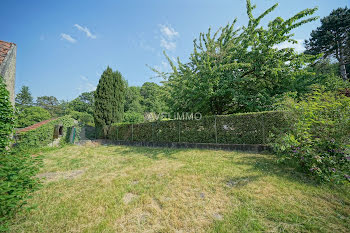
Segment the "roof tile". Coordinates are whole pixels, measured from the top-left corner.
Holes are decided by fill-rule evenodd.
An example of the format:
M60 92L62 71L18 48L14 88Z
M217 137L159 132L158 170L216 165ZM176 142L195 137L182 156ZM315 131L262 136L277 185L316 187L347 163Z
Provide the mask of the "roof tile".
M12 43L0 40L0 64L1 64L7 55L9 51L10 50L12 45L16 45L13 43Z

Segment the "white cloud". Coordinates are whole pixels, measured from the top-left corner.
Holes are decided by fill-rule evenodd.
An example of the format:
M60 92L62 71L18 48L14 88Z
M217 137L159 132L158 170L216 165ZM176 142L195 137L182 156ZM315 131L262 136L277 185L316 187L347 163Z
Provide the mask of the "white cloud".
M160 46L166 49L167 50L175 50L176 48L176 38L180 37L179 36L179 32L178 32L172 27L170 25L168 26L161 24L159 24L160 32L161 36L160 37Z
M142 40L139 42L139 46L143 49L147 51L149 51L154 52L155 50L153 47L147 44L146 44L144 40Z
M80 31L84 32L86 35L88 37L92 39L96 39L96 35L92 34L88 28L86 27L81 26L78 24L73 25Z
M96 85L95 85L91 82L89 80L86 76L81 75L80 77L82 81L78 88L77 89L79 93L86 92L88 92L96 90Z
M299 39L295 40L299 43L295 44L291 43L293 42L284 42L274 46L272 47L279 49L279 50L285 48L294 48L296 52L300 53L304 51L305 51L305 47L303 45L303 40Z
M171 40L174 38L179 36L179 33L173 28L169 25L169 26L164 25L160 24L159 23L160 30L163 36L164 36Z
M160 45L162 47L166 49L167 50L175 50L176 48L176 42L172 41L169 41L163 38L161 38Z
M77 40L73 38L69 35L64 33L61 33L61 39L67 40L68 42L72 43L76 43L77 41Z

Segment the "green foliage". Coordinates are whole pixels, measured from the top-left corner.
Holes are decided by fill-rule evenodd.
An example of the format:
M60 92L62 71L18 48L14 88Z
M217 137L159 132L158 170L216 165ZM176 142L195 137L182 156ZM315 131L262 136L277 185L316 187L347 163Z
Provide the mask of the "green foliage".
M177 120L159 121L137 124L117 124L112 126L107 138L116 140L131 141L166 142L182 142L205 143L218 143L241 144L266 144L270 134L279 129L286 127L285 112L260 112L254 113L238 114L222 116L212 116L204 117L199 120Z
M14 121L15 121L14 117L13 108L11 104L8 91L2 77L0 75L0 156L4 153L6 154L11 141L11 134L13 133Z
M95 93L95 103L94 116L95 124L98 134L102 133L106 136L106 131L108 126L112 124L117 122L121 122L123 118L125 98L126 86L126 82L119 71L114 71L108 66L101 76L100 80Z
M20 207L24 205L32 192L38 189L39 185L39 180L35 176L37 173L41 164L41 157L33 157L27 153L21 152L22 153L13 154L9 153L1 154L0 159L0 228L0 232L7 230L7 222L16 212Z
M166 111L166 105L164 101L164 95L165 95L164 91L164 87L158 85L158 84L151 82L145 82L142 86L140 91L141 95L143 98L141 101L142 105L144 108L145 112L150 112L161 113L165 111Z
M93 115L94 111L94 91L90 91L92 92L85 92L80 95L75 99L68 103L69 107L69 108L75 111L80 112L85 112L91 115Z
M124 112L132 112L143 113L143 107L141 104L142 100L143 102L143 98L141 95L141 88L136 86L129 86L131 87L127 87L125 99Z
M124 113L124 117L123 122L132 123L140 123L144 121L144 117L142 113L129 111Z
M275 152L281 156L282 161L289 161L294 163L305 172L312 175L321 180L328 181L336 183L346 179L350 180L350 105L350 98L343 95L338 95L333 92L325 92L317 90L302 101L298 102L292 99L287 99L283 105L291 114L287 120L291 126L285 133L278 134L274 143L272 144Z
M314 21L317 17L306 18L315 12L316 8L303 10L287 20L278 17L271 21L266 28L259 26L262 19L277 7L277 3L257 17L253 17L254 6L247 0L247 12L249 19L248 25L239 29L235 29L236 20L220 29L212 35L210 28L207 33L201 33L198 40L194 40L194 50L190 56L189 62L184 64L178 58L177 67L170 58L166 56L172 68L172 73L157 73L166 78L165 87L168 93L168 104L174 112L200 112L206 115L216 114L220 115L241 112L251 112L273 110L273 104L279 101L283 94L290 91L294 91L295 83L299 82L301 77L308 73L303 67L314 61L315 56L296 53L293 48L277 49L277 45L286 42L298 43L292 37L292 30L306 23Z
M55 117L61 116L65 115L65 112L67 103L63 101L61 104L60 101L58 101L56 97L52 96L41 96L43 97L38 97L36 101L36 105L45 109L50 112L51 115Z
M51 118L51 114L46 110L40 107L36 106L31 106L33 107L28 107L24 109L18 113L17 118L16 127L21 128L23 128L34 124Z
M16 107L22 108L24 107L31 106L33 103L33 98L29 90L29 87L27 86L22 86L22 87L20 91L16 96L15 100L16 104Z
M37 189L38 183L37 179L33 177L38 170L38 165L37 161L25 153L13 154L9 151L14 124L14 115L12 106L9 98L9 94L3 81L2 77L0 77L0 231L6 231L7 227L6 222L15 212L19 207L25 204L25 200L33 190Z
M93 126L94 124L94 119L92 115L86 112L71 111L70 113L69 111L69 115L74 119L77 120L82 123L82 124L87 125Z
M63 125L63 136L62 134L63 141L61 138L60 144L64 144L69 142L66 136L71 131L71 127L74 126L78 128L74 121L74 119L69 116L65 116L51 121L35 129L29 131L23 132L16 134L16 144L15 149L20 151L24 151L32 148L36 148L48 146L52 141L53 143L54 129L56 125Z
M346 8L339 8L331 12L330 15L325 17L321 19L321 26L311 32L310 39L305 41L307 51L305 53L314 54L323 54L324 58L332 56L336 58L340 64L341 75L344 80L348 80L346 66L350 61L350 19L350 9Z

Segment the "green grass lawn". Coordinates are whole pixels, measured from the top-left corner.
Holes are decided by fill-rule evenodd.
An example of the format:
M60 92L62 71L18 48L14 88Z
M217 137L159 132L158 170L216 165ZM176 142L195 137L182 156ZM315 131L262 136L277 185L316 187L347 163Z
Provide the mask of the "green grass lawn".
M272 155L205 150L185 149L164 149L118 146L100 146L91 144L86 146L68 146L55 151L43 152L44 164L39 176L44 178L43 187L35 193L24 210L17 215L11 224L10 232L263 232L350 232L350 186L335 187L315 184L302 175L284 166L276 164L275 159Z

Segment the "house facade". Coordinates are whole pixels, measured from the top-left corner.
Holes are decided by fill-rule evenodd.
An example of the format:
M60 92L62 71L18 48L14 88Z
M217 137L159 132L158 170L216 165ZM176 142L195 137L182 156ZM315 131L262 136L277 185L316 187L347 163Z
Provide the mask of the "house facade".
M17 48L16 44L8 42L2 41L0 39L0 75L4 80L8 90L10 94L10 99L12 104L14 105L15 103L15 87L16 65L16 52Z

